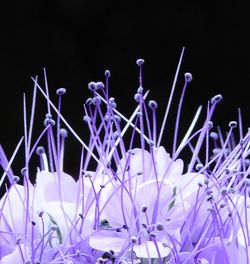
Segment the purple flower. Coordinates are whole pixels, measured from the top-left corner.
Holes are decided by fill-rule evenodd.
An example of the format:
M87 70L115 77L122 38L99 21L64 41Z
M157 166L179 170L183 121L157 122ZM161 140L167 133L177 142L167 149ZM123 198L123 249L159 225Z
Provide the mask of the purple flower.
M35 187L30 182L28 188L17 184L12 185L10 189L3 197L0 202L1 212L1 220L0 224L1 234L1 245L4 250L9 252L3 259L3 263L14 263L11 259L20 259L20 263L25 260L31 259L44 262L48 261L52 261L57 254L56 249L70 248L76 245L85 244L86 236L92 231L91 218L85 219L82 215L82 204L77 201L78 188L80 187L71 176L63 172L59 174L46 171L37 172ZM90 190L85 186L86 198ZM79 233L81 229L84 229L84 234ZM9 250L10 245L16 245ZM27 196L29 196L29 200L27 202Z
M151 153L137 149L132 150L127 153L127 158L122 158L118 165L117 178L119 178L108 196L106 203L101 214L101 219L108 219L109 228L103 228L90 238L90 245L98 250L119 252L133 249L138 257L144 258L169 257L170 253L169 246L172 240L180 242L180 229L191 206L186 200L191 200L191 196L199 189L198 184L193 184L205 177L196 173L189 173L182 176L183 164L182 160L172 161L163 147L156 149L151 148ZM131 238L136 237L136 242L132 243Z
M184 74L184 83L176 115L172 150L164 150L164 131L169 115L184 49L180 58L166 110L161 126L157 128L156 115L157 103L153 100L147 101L148 92L143 89L142 67L145 60L137 60L139 71L139 87L134 96L137 106L129 119L119 112L115 98L109 96L109 79L111 75L109 71L105 71L105 82L90 82L88 87L93 96L87 99L84 105L84 121L89 130L89 143L85 143L61 114L62 97L66 91L65 87L57 90L58 100L57 106L51 101L45 73L45 89L34 79L34 92L29 123L26 111L26 100L24 95L24 136L19 142L9 161L0 145L0 163L4 171L0 181L0 187L5 186L5 193L0 201L0 264L27 263L143 263L176 264L249 263L249 246L250 242L249 227L249 190L250 184L249 175L250 169L249 164L249 131L244 136L240 110L239 114L239 133L235 133L236 121L230 121L228 131L223 132L220 128L213 128L212 117L217 105L222 99L221 95L214 96L207 104L206 115L203 125L195 131L202 108L199 107L185 135L179 141L179 130L183 99L187 87L193 79L190 73ZM63 161L64 157L65 142L68 134L72 134L82 147L79 157L79 174L73 177L65 172ZM36 95L38 89L45 98L47 105L43 131L34 141L32 134L34 122ZM25 164L20 177L13 175L12 164L23 143L25 151ZM34 157L35 149L40 161L34 182L34 173L30 162ZM180 158L184 149L190 153L190 157ZM39 146L45 137L47 142L45 147Z

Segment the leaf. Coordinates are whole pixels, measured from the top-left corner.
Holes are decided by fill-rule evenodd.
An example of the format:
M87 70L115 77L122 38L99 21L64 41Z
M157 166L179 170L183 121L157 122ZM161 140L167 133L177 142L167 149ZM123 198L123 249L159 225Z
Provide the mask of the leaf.
M109 223L107 219L102 219L100 222L100 227L101 229L105 229L112 228Z
M56 232L55 230L59 243L60 244L62 244L62 236L61 232L57 223L52 216L48 213L47 213L49 217L52 224L57 226ZM51 241L49 241L51 247L53 247L51 243Z
M174 207L175 203L175 199L173 199L176 195L177 191L177 187L175 186L173 189L173 193L172 198L173 200L169 203L168 207L168 211L169 211Z

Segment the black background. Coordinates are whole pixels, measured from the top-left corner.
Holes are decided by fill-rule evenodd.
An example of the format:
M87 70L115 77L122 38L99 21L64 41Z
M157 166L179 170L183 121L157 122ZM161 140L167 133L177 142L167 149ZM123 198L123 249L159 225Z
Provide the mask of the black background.
M180 137L186 130L199 104L205 105L212 96L219 93L223 95L223 101L216 111L214 123L226 127L229 121L237 119L237 108L242 107L244 126L246 130L250 120L249 110L250 62L250 29L249 10L238 1L202 1L181 3L176 1L106 1L62 0L40 1L29 1L9 2L7 7L2 9L0 64L0 110L1 118L0 141L9 158L23 133L22 116L22 95L26 92L28 107L31 102L33 84L30 77L38 74L39 80L43 85L43 67L47 72L50 92L53 96L58 87L67 87L67 94L63 99L63 113L74 129L85 139L87 126L82 123L83 103L90 95L87 86L89 81L104 81L104 70L109 69L112 75L110 86L111 93L117 100L118 108L129 117L136 105L133 96L138 86L138 70L135 60L144 57L144 88L151 91L150 98L158 101L159 105L158 113L159 123L162 119L182 46L186 47L184 59L182 66L170 122L163 142L166 147L171 147L172 128L182 86L184 72L188 71L193 74L193 81L187 90L181 122ZM69 139L65 154L67 170L72 173L76 172L79 164L79 146L73 139ZM38 93L38 108L35 121L36 131L40 131L45 112L44 98ZM19 174L22 167L23 153L19 153L13 167L15 174Z

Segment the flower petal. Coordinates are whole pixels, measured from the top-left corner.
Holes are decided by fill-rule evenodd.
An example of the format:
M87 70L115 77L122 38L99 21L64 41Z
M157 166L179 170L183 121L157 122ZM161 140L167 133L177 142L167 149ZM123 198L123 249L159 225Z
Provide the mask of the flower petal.
M120 252L121 250L124 246L126 242L126 239L115 232L113 231L103 230L101 230L97 232L90 237L89 243L92 248L95 249L105 252L110 252L108 251L113 250L115 252Z
M6 244L2 242L2 233L1 235L0 250L0 259L1 259L5 256L9 255L9 254L13 253L13 252L15 249L14 243L13 245L9 244Z
M2 211L0 215L0 229L4 234L4 230L7 234L2 236L8 241L19 239L23 237L25 228L27 214L26 213L25 194L25 190L23 186L16 184L1 198L0 203L0 210ZM33 187L31 184L29 189L30 195L30 201L32 195ZM7 235L9 232L12 235Z
M118 168L117 175L121 177L122 179L125 172L125 177L126 179L133 178L138 175L139 183L143 181L143 180L147 180L151 178L151 175L153 171L152 155L148 151L144 150L144 151L138 148L136 148L127 153L127 157L123 157L120 161L120 165Z
M170 264L180 263L181 264L183 263L188 264L195 264L193 256L193 254L189 252L182 252L178 253L178 262L175 262L177 261L173 258L172 257L169 263ZM201 263L203 262L199 263L199 264L203 264ZM196 263L198 264L198 262Z
M217 237L215 237L210 240L210 242L207 247L203 250L201 252L198 256L200 259L204 259L204 264L211 263L223 263L227 264L242 263L246 263L244 262L239 262L239 254L238 256L239 251L237 249L236 245L233 243L228 244L227 241L224 241L224 246L221 242L221 238Z
M167 257L168 259L170 256L170 251L169 247L164 247L162 243L160 242L159 242L148 241L140 245L135 245L133 246L133 250L138 258L146 258L144 259L151 258L156 259L160 257L163 258ZM159 251L159 255L158 253Z
M16 246L15 250L10 254L5 256L5 257L2 258L0 264L10 264L23 263L23 260L22 255L27 255L23 253L28 249L22 244L18 245L20 246Z
M175 182L175 177L182 174L183 170L183 161L180 159L178 159L174 161L170 158L170 156L162 146L155 150L156 154L155 156L156 166L158 173L158 178L163 178L163 177L171 180Z
M205 176L201 174L195 173L185 173L187 174L177 176L176 179L176 183L180 189L182 194L183 199L188 202L193 206L197 197L197 192L200 187L199 188L198 183L203 183L205 179Z
M137 209L140 210L143 205L147 205L147 214L150 221L151 222L156 205L157 206L158 206L158 211L159 213L164 211L166 214L168 205L169 204L172 198L174 186L172 184L168 183L167 184L163 183L161 189L159 189L160 184L161 186L162 181L157 182L156 180L149 180L151 181L147 181L139 186L136 193L136 201ZM156 202L158 196L159 194L159 200L158 205Z
M55 238L52 242L52 246L55 247L59 244L67 244L70 238L72 242L78 240L80 235L78 231L80 230L81 224L81 219L79 222L79 213L81 213L81 208L78 208L75 203L68 203L66 202L62 203L58 201L53 201L45 204L43 219L45 229L45 233L49 231L53 226L57 226L59 228L53 232ZM88 235L89 235L92 230L90 223L90 219L84 219L84 233L81 237L83 238ZM40 232L42 232L43 224L39 222Z
M76 202L77 187L76 184L75 180L69 175L63 172L59 173L61 174L55 173L51 173L46 171L42 171L37 173L36 182L36 193L43 199L47 202L55 201L70 202Z
M101 220L103 219L107 219L109 223L112 227L117 228L122 226L130 221L133 211L132 202L130 198L128 193L124 189L117 187L119 188L115 188L115 186L111 193L110 191L109 198L110 198L106 204L103 212L101 215Z

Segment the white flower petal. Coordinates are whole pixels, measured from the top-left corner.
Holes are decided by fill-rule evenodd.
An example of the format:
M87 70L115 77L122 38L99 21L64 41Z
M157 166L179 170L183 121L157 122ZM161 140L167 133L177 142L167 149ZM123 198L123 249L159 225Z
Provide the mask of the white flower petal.
M28 254L27 249L23 244L21 244L18 246L16 246L15 250L10 254L5 256L5 257L2 258L0 264L12 264L23 263L22 254L24 255ZM26 254L24 254L24 253L26 249ZM20 246L20 248L18 247Z
M133 250L138 258L157 258L159 257L157 249L158 248L160 255L161 258L170 257L170 251L169 247L164 247L162 243L160 242L156 242L156 245L155 244L153 241L148 241L140 245L135 245L133 246ZM157 245L157 248L156 246Z
M55 239L52 244L55 246L62 243L67 243L70 234L71 240L78 239L77 232L81 225L81 221L78 221L78 223L76 226L75 224L80 215L77 214L81 213L81 209L77 208L76 203L61 203L58 201L54 201L48 203L44 205L44 213L43 218L45 229L45 233L49 231L54 225L58 226L58 230L54 231ZM84 229L85 227L84 235L88 235L91 230L91 225L90 227L89 221L85 221ZM38 223L40 228L41 233L43 227L42 223Z
M126 242L126 239L123 237L116 234L114 231L101 230L97 232L90 237L89 243L92 248L95 249L105 252L110 252L108 251L113 250L115 252L120 252Z
M137 190L136 195L136 205L138 210L140 210L143 205L147 205L147 212L149 220L151 221L155 206L157 205L156 202L158 191L157 184L159 187L162 182L162 181L157 182L156 180L150 180L140 185ZM168 183L167 184L163 183L159 193L158 213L163 212L167 213L167 209L168 205L172 199L174 186L172 184Z
M178 263L183 264L181 263L190 264L195 264L193 256L193 254L189 252L179 252L178 255ZM173 257L170 261L169 264L175 264L176 262ZM198 262L196 263L198 264Z
M139 183L143 181L143 179L147 180L151 179L151 175L153 171L153 167L152 158L151 154L148 151L144 150L144 151L138 148L137 148L130 150L130 153L127 153L127 157L123 157L120 161L120 167L119 165L117 174L122 178L125 171L125 179L127 179L132 176L134 180L137 175L139 180ZM141 174L144 172L144 175ZM133 183L135 181L133 180L132 180Z
M130 220L133 213L132 208L133 210L131 199L130 199L128 194L124 189L118 188L116 189L114 188L108 197L110 197L110 198L104 208L104 210L102 214L101 215L101 220L103 219L107 219L110 225L115 228L123 226L126 222L128 224Z
M3 236L9 241L13 239L22 238L24 234L26 219L26 211L25 190L23 186L16 184L10 190L9 192L4 195L0 201L0 209L3 211L0 215L0 230L8 232L10 231L7 226L9 226L14 236L6 235ZM30 202L32 199L33 191L33 187L31 184L29 189L30 193Z
M75 180L69 175L63 172L59 173L61 174L55 173L53 174L49 172L45 171L42 171L37 173L36 182L36 191L37 195L38 195L47 202L55 201L59 201L61 200L64 202L76 202L77 186ZM59 179L60 176L60 181ZM61 196L60 194L61 191Z

